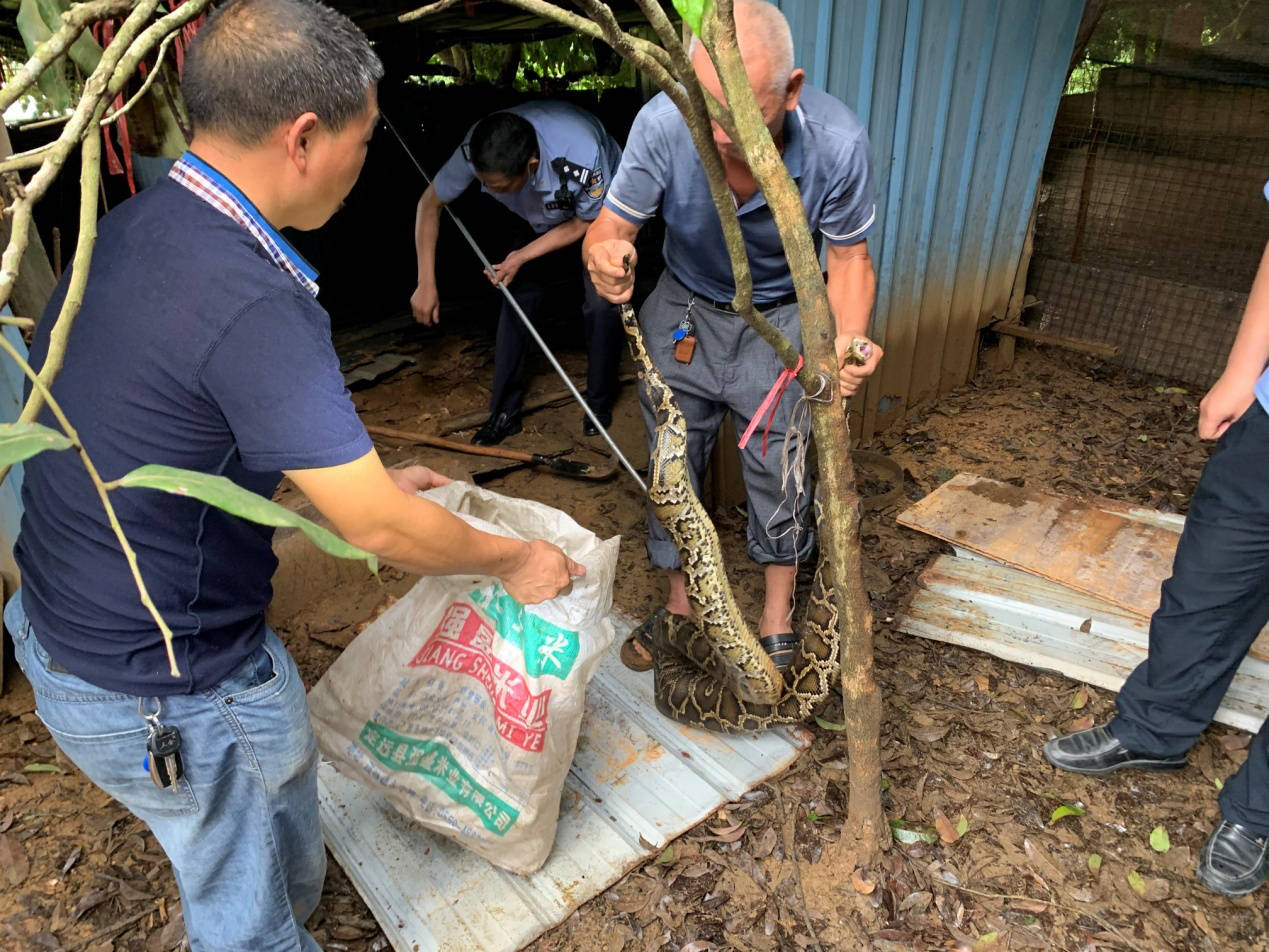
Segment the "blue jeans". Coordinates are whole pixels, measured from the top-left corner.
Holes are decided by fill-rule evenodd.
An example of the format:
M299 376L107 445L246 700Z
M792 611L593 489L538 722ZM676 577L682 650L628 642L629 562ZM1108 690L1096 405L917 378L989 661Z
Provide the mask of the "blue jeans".
M144 766L147 729L137 710L137 697L105 691L51 664L22 608L20 591L7 605L3 618L15 643L17 660L34 690L38 713L60 748L88 778L147 824L171 861L180 894L188 940L193 952L321 952L302 925L318 905L325 876L325 852L319 823L316 784L318 754L308 714L305 691L297 669L277 636L270 630L262 647L215 687L200 693L162 697L161 723L181 730L184 775L174 790L156 788ZM147 712L155 710L155 698L145 700Z

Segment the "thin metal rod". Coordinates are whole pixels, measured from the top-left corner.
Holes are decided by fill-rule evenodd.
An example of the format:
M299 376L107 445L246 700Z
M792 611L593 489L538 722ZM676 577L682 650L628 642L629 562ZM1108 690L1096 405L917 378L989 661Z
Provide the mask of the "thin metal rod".
M541 350L605 441L612 449L614 456L622 465L639 486L645 496L648 491L646 485L636 470L617 446L542 338L508 288L502 281L498 280L496 284ZM495 269L464 224L446 203L445 209L484 267L492 275ZM431 185L432 181L391 121L381 112L381 117L426 182Z

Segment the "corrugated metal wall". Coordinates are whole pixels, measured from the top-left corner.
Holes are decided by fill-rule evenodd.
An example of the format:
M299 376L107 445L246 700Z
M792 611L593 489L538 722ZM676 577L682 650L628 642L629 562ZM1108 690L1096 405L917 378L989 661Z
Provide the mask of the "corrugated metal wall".
M871 136L878 189L878 221L869 244L879 279L873 331L887 353L865 395L862 420L852 419L855 432L865 439L914 405L965 382L972 368L979 326L995 317L1004 317L1018 269L1038 181L1084 2L1077 0L777 0L793 27L797 59L811 83L838 96L860 116Z

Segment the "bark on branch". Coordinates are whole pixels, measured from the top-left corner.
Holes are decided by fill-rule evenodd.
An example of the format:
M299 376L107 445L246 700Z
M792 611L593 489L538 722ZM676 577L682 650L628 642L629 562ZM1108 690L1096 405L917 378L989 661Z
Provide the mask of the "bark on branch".
M891 839L881 802L879 747L881 703L873 672L872 621L867 595L863 587L858 536L860 508L849 450L849 425L839 397L834 323L817 254L808 229L800 195L777 150L752 92L737 43L732 0L717 0L702 24L703 43L715 66L737 128L738 140L770 209L782 241L798 297L805 365L798 379L810 394L827 378L831 400L810 402L812 423L819 457L823 517L820 521L820 543L832 568L841 636L841 680L848 741L850 779L847 822L843 828L843 841L848 841L865 862Z
M89 26L99 21L119 16L132 7L132 0L94 0L94 2L75 4L66 12L62 14L62 25L46 40L37 46L30 58L10 81L0 89L0 114L4 111L34 84L46 69L67 53L68 49Z

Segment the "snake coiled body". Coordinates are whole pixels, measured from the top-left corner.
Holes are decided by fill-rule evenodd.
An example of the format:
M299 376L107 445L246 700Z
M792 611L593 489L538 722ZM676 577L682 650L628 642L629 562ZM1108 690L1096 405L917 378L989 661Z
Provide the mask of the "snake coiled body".
M838 681L839 635L830 569L821 555L809 594L800 643L791 666L781 675L747 626L731 591L717 533L692 488L687 461L685 422L674 396L647 354L632 307L622 306L622 321L656 419L656 436L649 464L648 492L653 511L679 549L692 618L670 615L653 633L655 701L660 713L682 723L720 732L746 732L807 720L819 710Z

